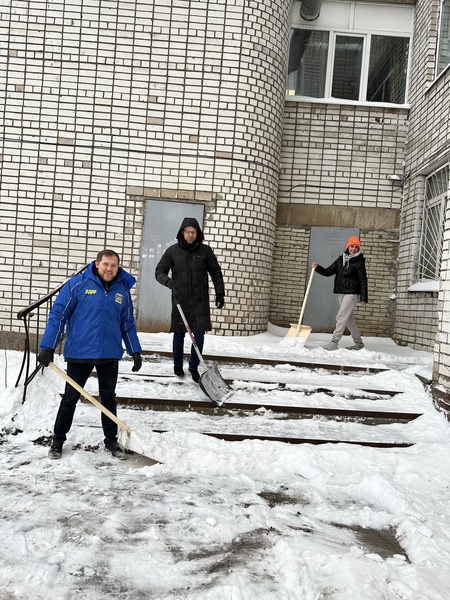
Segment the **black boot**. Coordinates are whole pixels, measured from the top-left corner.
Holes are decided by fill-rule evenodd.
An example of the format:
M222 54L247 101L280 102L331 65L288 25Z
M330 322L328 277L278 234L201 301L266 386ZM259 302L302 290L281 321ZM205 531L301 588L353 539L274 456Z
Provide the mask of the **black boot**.
M105 442L105 449L110 453L113 458L116 458L120 460L124 460L126 459L126 455L124 451L122 450L117 441L107 441L109 442Z
M189 369L190 372L193 380L196 383L198 383L200 379L200 375L198 371L197 370Z
M53 439L52 442L48 455L49 458L55 460L60 459L62 455L63 441L64 440L58 439Z
M180 377L184 377L185 374L182 365L175 365L174 368L174 372L176 376Z

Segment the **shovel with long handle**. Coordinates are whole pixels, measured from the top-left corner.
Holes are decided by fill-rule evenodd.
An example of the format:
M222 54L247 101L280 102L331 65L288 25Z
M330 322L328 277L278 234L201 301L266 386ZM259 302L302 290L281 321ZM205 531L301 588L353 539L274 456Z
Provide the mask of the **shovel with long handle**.
M174 298L179 312L187 331L189 335L202 367L204 371L200 376L199 385L202 390L210 399L213 403L220 407L223 403L227 395L229 395L232 389L222 377L216 364L212 367L208 369L206 366L197 344L193 333L188 323L182 308L174 293Z
M115 415L105 407L95 398L56 365L51 361L48 366L82 395L99 409L103 413L118 425L125 434L121 437L120 441L123 446L137 453L148 457L154 460L151 455L147 453L143 447L144 442L142 437L138 441L136 432L123 422Z
M302 325L302 321L304 313L306 307L306 303L312 282L315 270L314 266L311 270L311 272L308 283L305 293L298 322L297 324L291 324L290 328L286 336L287 337L292 337L294 336L301 339L305 342L311 332L312 328L306 325Z

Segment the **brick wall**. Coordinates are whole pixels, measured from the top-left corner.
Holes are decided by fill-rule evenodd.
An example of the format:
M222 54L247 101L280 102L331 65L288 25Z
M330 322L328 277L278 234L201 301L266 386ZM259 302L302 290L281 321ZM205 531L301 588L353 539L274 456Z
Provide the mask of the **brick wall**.
M2 305L0 331L19 330L16 313L54 287L107 245L120 253L124 267L137 274L140 256L144 195L136 197L135 190L155 189L155 196L168 199L208 197L204 230L225 272L227 304L214 324L214 332L229 335L265 331L268 319L270 281L277 197L291 3L286 0L267 2L237 0L225 3L209 0L193 3L168 3L162 0L108 4L95 0L49 4L31 0L27 3L5 5L0 22L0 35L8 50L0 57L0 104L6 133L0 147L2 240L0 257Z
M289 327L291 322L297 322L301 307L309 273L308 256L310 231L306 228L297 228L286 226L278 226L276 230L276 240L274 254L272 274L272 290L270 306L270 322L281 327Z
M449 336L450 306L446 282L449 278L448 245L449 214L446 219L445 226L444 258L441 270L441 290L439 294L432 292L408 292L409 287L416 282L425 185L425 176L449 161L450 137L450 72L445 73L435 80L435 64L439 19L439 1L417 0L409 99L411 103L410 124L405 159L405 171L409 172L410 176L404 187L397 284L397 315L394 337L398 342L418 349L435 350L434 379L449 386L448 370L450 363Z
M360 229L368 268L370 296L369 304L357 317L364 335L391 336L396 302L390 297L396 292L395 279L398 252L399 218L403 188L387 179L388 175L403 173L404 150L408 124L408 110L404 109L298 102L287 102L285 112L276 239L275 244L270 319L274 324L287 327L300 310L302 297L293 297L288 282L296 281L299 289L305 289L309 267L307 263L310 226L335 227L356 227Z
M388 180L387 176L396 173L403 174L404 149L408 125L408 110L404 109L298 102L287 102L285 110L279 202L361 207L382 207L399 210L401 203L401 189Z
M360 236L366 263L368 278L369 302L364 308L358 308L356 313L358 325L362 334L368 336L391 337L393 329L396 303L395 299L398 240L398 229L392 230L362 230ZM304 296L310 271L308 260L310 229L279 226L277 228L272 279L272 288L270 320L273 324L283 327L289 327L290 323L297 322Z

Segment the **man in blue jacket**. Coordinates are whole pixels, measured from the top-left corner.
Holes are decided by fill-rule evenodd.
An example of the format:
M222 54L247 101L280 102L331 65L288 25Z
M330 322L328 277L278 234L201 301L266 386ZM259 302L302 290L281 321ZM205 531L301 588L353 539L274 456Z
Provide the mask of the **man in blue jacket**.
M94 368L97 372L100 400L109 411L116 415L116 389L118 374L118 364L123 354L122 340L134 363L132 371L137 372L142 367L141 349L136 330L133 305L130 290L136 282L135 278L119 266L119 255L114 251L106 249L98 253L97 257L84 272L71 278L62 288L50 312L48 322L40 346L38 361L45 366L49 364L66 328L64 351L68 376L83 387ZM63 445L70 429L80 393L67 382L56 418L49 459L61 459ZM118 425L102 412L101 417L105 447L114 458L124 459L125 455L117 441Z

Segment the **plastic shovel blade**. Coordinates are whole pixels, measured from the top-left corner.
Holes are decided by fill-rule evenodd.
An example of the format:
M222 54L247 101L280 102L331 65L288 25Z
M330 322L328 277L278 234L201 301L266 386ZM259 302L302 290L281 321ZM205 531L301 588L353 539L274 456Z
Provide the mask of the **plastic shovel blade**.
M305 342L313 329L310 326L304 325L291 324L290 328L285 337L297 337Z
M202 390L209 398L212 402L218 406L221 406L224 402L226 398L230 393L232 389L222 377L216 364L214 366L207 370L200 376L199 385Z

